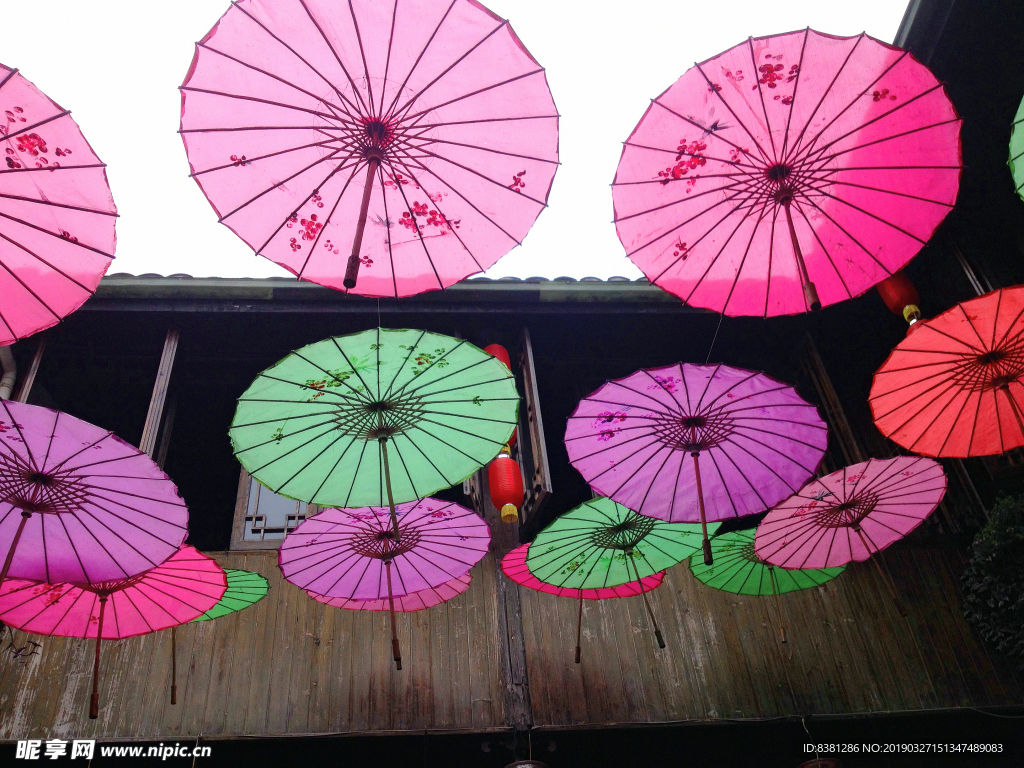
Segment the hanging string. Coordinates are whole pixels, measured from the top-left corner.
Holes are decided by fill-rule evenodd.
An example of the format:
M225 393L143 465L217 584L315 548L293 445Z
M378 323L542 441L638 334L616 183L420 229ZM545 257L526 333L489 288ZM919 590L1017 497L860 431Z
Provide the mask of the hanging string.
M724 311L720 316L707 356L705 363L706 366L709 363L714 346L724 318Z
M378 328L381 327L381 316L380 303L380 299L378 296L377 301L377 306L378 324Z

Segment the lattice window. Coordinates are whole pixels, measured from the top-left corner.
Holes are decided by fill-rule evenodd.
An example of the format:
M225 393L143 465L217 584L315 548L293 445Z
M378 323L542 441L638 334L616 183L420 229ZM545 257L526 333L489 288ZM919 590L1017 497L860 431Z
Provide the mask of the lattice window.
M253 479L242 469L240 478L231 543L231 549L268 549L277 548L284 537L304 520L319 510L316 506L286 498L273 492Z

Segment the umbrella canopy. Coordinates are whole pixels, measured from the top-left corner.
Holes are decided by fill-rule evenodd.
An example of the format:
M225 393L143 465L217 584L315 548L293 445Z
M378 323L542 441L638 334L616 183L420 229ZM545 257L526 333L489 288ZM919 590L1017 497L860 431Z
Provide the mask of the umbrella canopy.
M226 591L227 581L224 571L210 558L187 545L182 547L164 563L146 572L127 579L83 585L73 584L49 584L11 578L0 585L0 620L13 627L36 634L96 639L90 717L94 719L98 713L98 676L101 640L121 639L174 627L191 621L216 605Z
M532 574L527 564L530 543L515 548L506 554L501 563L502 570L509 578L518 584L540 592L559 596L590 600L598 600L636 596L660 586L666 573L661 571L645 577L639 580L611 586L585 589L577 589L556 586L542 581Z
M243 0L235 2L200 43L182 88L181 130L193 175L223 223L259 253L306 280L371 296L407 296L448 286L490 266L522 240L545 205L558 160L558 117L543 71L507 24L474 0L351 1L315 0Z
M843 39L809 30L750 39L690 69L653 102L625 144L613 185L616 228L628 255L653 282L689 304L732 315L772 316L798 313L855 297L899 270L922 248L956 201L961 170L960 119L939 81L911 54L864 35Z
M755 530L739 530L713 536L711 544L715 559L713 565L707 566L696 556L691 558L690 565L693 575L703 583L716 589L737 594L756 596L776 595L819 586L835 578L845 570L845 566L822 569L788 570L775 567L762 561L755 552Z
M1024 188L1024 164L1022 160L1024 156L1024 128L1020 128L1024 120L1024 100L1022 100L1013 121L1010 140L1008 162L1017 194L1021 195Z
M401 658L394 622L394 598L441 586L466 574L489 550L490 530L486 522L472 511L451 502L429 498L397 505L394 511L397 521L389 519L391 512L388 507L368 507L357 509L328 509L307 519L284 538L279 553L279 563L284 577L296 586L327 598L366 601L387 600L391 614L393 651L397 667L401 670Z
M702 366L682 363L664 368L646 369L607 383L580 402L568 421L564 442L571 462L595 490L644 515L672 522L718 521L760 512L796 491L816 470L827 446L827 429L816 408L802 399L793 387L763 374L721 365ZM705 542L705 559L712 558ZM686 467L691 456L694 468Z
M770 511L757 529L755 551L760 560L787 569L817 569L838 567L853 561L863 561L910 533L939 505L946 491L946 478L942 468L936 461L921 457L899 457L886 460L872 459L837 471L813 481Z
M160 564L176 552L187 534L188 511L174 484L147 455L107 431L61 412L0 399L0 552L5 557L0 576L54 583L96 584L129 578Z
M218 603L193 620L195 622L207 621L240 611L252 605L265 597L269 589L269 585L267 579L257 573L243 570L231 569L224 569L227 582L226 591Z
M498 360L465 341L424 331L375 329L304 346L261 374L240 398L230 433L236 456L254 477L278 494L326 506L355 507L410 502L462 481L491 460L508 441L517 421L519 398L511 372Z
M0 145L3 149L4 164L0 166L0 328L0 345L6 345L53 325L78 308L91 296L114 256L116 210L102 164L67 111L51 100L16 70L0 64Z
M1024 399L1024 286L997 290L958 305L930 321L915 323L916 330L898 345L874 376L869 401L876 425L885 436L914 453L936 457L969 457L999 454L1024 445L1022 410Z
M472 577L468 573L436 587L431 587L404 595L392 598L394 612L415 612L430 608L452 599L466 591L470 585ZM326 605L347 610L376 611L380 612L392 610L387 598L375 600L357 600L345 598L329 598L307 590L307 595L313 599Z
M563 514L538 534L526 554L526 566L537 579L559 589L590 590L610 588L649 578L689 557L700 545L700 526L686 523L670 523L637 514L608 498L600 498L585 503ZM647 589L640 589L659 646L665 649L665 643L646 595ZM577 664L579 660L579 642L577 648ZM716 523L708 527L714 532Z

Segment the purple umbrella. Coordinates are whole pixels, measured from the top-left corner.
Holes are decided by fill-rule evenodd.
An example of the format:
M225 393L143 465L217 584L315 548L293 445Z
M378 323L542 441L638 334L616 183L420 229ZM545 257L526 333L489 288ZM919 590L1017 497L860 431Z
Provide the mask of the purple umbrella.
M0 552L4 557L0 580L9 577L51 583L93 584L126 579L158 566L176 552L186 536L188 511L175 486L148 456L106 431L68 415L45 408L0 400Z
M673 522L701 522L704 526L704 561L713 564L705 523L761 512L799 489L816 470L827 446L827 429L814 406L803 400L792 387L761 373L719 365L702 366L682 363L664 368L640 370L622 379L610 381L580 402L568 421L565 442L570 460L595 491L643 515ZM685 468L687 452L693 459L693 472Z
M279 564L286 579L298 587L326 598L343 598L347 600L388 600L391 618L393 652L397 668L401 670L401 657L394 621L394 598L431 588L437 588L467 573L488 551L491 531L485 521L473 512L454 503L429 498L396 506L398 537L392 528L390 507L367 507L356 509L328 509L307 519L285 538L279 553Z

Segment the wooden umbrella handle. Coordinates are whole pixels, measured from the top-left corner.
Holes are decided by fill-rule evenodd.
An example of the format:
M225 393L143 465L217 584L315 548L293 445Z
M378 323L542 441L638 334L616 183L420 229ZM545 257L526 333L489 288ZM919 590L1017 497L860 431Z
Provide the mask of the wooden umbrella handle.
M377 158L372 158L368 161L366 180L364 187L359 216L356 227L351 254L348 260L343 282L344 288L351 289L356 287L359 268L361 247L372 189L374 174L381 163Z

